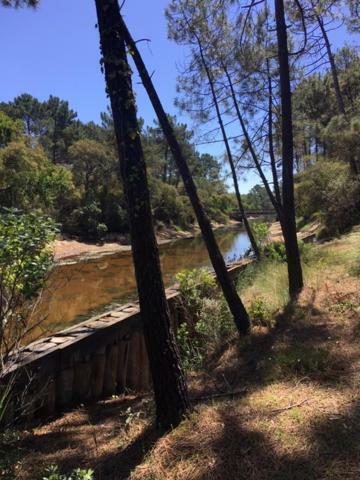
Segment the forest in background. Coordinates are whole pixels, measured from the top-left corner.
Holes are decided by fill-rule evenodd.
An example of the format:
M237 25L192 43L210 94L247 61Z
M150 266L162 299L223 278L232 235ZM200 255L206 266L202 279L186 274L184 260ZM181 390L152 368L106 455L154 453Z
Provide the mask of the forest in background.
M0 103L0 203L2 207L19 209L25 211L37 210L52 217L60 226L61 232L87 239L99 240L109 233L128 234L128 223L123 189L119 177L112 118L109 111L101 113L101 124L81 122L67 102L54 96L42 102L28 94L23 94L8 102ZM346 46L338 51L335 57L341 91L350 121L338 115L330 70L308 76L299 83L293 94L295 163L296 167L295 188L297 209L300 225L317 218L326 228L324 234L340 232L359 221L359 209L355 199L359 198L358 187L352 176L350 167L351 157L359 158L360 110L360 60L356 50ZM172 155L159 125L154 121L153 126L142 126L141 134L149 173L153 217L158 227L165 226L187 229L194 223L195 219ZM179 123L174 116L172 121L197 185L206 210L212 221L225 223L237 208L235 196L229 189L223 166L224 160L209 154L199 154L194 143L195 133L185 124ZM255 210L272 209L272 204L263 185L257 184L247 194L242 195L245 209ZM240 177L253 168L246 146L238 141L237 168ZM254 112L247 110L249 115L248 124L254 121ZM264 159L264 170L269 169Z
M101 113L101 126L93 122L82 123L66 101L53 96L43 103L28 94L22 94L10 102L0 104L0 206L7 208L16 208L25 212L36 210L53 218L60 226L62 232L86 239L99 240L109 233L127 234L129 229L123 190L119 176L115 140L110 111ZM186 229L194 224L194 216L169 148L159 127L155 121L153 126L143 127L141 133L147 162L154 219L158 228L163 226ZM229 216L236 208L234 196L229 192L220 160L209 154L200 154L193 143L194 132L173 117L172 122L185 153L209 217L215 222L227 223ZM261 185L256 185L247 196L247 206L251 209L261 209L272 208Z

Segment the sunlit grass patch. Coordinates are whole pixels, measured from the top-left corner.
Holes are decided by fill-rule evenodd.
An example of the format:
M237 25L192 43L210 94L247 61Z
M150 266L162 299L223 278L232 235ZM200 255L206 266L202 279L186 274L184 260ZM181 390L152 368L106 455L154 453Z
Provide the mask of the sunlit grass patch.
M274 312L285 305L288 301L287 272L286 264L265 259L257 263L251 265L240 275L238 282L238 289L242 298L248 308L256 298L261 298L263 302L266 302L267 307L270 311Z

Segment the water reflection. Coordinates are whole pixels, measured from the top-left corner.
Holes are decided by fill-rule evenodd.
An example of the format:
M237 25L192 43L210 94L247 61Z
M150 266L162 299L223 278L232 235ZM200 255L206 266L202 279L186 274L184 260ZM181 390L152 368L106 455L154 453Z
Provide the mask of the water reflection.
M52 332L81 321L86 317L112 303L125 301L136 296L136 287L131 255L128 251L94 260L71 265L58 266L51 274L49 289L45 294L42 304L42 309L47 315L42 327L47 333ZM176 273L183 269L195 268L211 265L202 237L197 238L180 240L160 246L160 254L164 281L167 286L173 283ZM220 248L227 262L238 258L249 248L249 242L246 233L239 229L230 228L216 231L216 235Z

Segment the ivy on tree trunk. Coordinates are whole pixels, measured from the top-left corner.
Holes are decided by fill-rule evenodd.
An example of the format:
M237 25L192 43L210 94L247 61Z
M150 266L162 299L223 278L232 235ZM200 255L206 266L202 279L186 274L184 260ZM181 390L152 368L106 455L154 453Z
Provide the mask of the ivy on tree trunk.
M170 315L163 284L158 251L152 220L150 200L145 162L141 142L131 78L131 71L128 63L124 39L122 33L120 12L117 0L95 0L97 12L102 58L101 62L104 67L108 95L110 99L119 156L120 167L128 209L130 227L131 241L143 328L149 359L156 404L157 424L164 428L174 427L181 421L189 407L188 393L174 337L170 325Z

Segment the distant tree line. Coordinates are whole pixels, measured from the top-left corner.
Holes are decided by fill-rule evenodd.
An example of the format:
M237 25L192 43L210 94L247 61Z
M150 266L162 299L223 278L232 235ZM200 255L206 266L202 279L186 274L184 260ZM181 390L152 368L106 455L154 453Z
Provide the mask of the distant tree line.
M37 209L52 216L62 227L62 231L87 238L100 239L106 232L127 233L129 228L123 189L119 176L112 115L108 112L101 113L101 126L93 122L82 123L67 102L54 96L42 102L28 94L22 94L10 102L0 104L0 205L7 207L14 207L27 211ZM157 123L145 128L140 120L142 141L148 170L153 216L158 225L175 226L185 229L194 223L194 216L173 158L163 134ZM211 154L200 154L193 145L193 131L172 117L171 122L182 147L209 216L213 221L226 222L230 211L234 209L234 197L228 191L221 174L221 163Z

